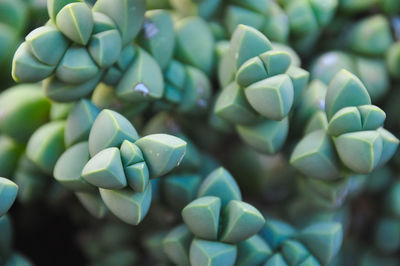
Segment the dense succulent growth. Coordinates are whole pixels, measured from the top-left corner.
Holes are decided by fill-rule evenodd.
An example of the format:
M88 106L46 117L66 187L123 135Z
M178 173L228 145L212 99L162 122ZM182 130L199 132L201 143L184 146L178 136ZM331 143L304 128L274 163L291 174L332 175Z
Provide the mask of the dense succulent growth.
M398 147L400 94L397 87L400 76L400 2L396 0L97 0L1 0L0 8L0 265L192 265L196 266L307 265L398 265L400 261L400 182L397 172L400 164Z

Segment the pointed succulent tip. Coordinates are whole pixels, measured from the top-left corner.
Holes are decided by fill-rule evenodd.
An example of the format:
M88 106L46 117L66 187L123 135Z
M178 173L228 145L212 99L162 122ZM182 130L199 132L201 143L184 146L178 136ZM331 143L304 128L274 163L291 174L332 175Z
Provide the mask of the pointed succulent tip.
M322 223L314 224L306 228L300 233L299 238L319 260L324 264L328 264L336 255L339 251L342 244L343 236L342 226L340 223L332 222Z
M202 197L195 200L188 204L182 211L182 216L183 220L188 227L195 236L204 239L217 241L218 233L219 222L221 207L221 202L220 198L208 196L206 197Z
M340 170L337 157L334 148L333 144L330 138L326 133L325 130L318 130L310 133L303 138L296 146L290 158L290 164L307 177L323 179L334 179L340 176Z
M380 161L381 157L383 153L383 140L381 136L378 131L361 131L357 132L347 133L341 135L335 139L335 146L339 156L342 162L349 168L353 171L357 173L363 174L367 174L373 171L377 166Z
M112 190L104 189L100 188L100 194L105 204L110 211L112 213L123 221L129 224L133 225L137 225L144 219L147 214L150 207L152 196L152 186L150 182L143 193L138 193L129 188L127 188L120 190Z
M251 205L242 201L232 200L225 208L223 212L223 230L221 233L220 240L224 242L229 243L235 244L245 240L254 235L262 228L265 223L265 220L261 213L254 207Z
M127 181L122 163L119 148L112 147L103 150L98 153L89 160L84 167L82 171L82 176L86 181L94 186L101 188L110 189L121 189L127 186Z
M343 108L351 106L367 105L371 105L371 99L369 94L363 83L361 82L359 78L347 70L342 69L334 76L328 87L327 93L325 101L325 110L329 121L333 116L336 112Z
M138 134L136 130L127 118L116 112L108 109L103 109L99 114L95 120L89 134L89 148L91 156L93 156L97 153L106 148L111 147L119 147L126 140L133 142L139 138Z
M180 164L184 156L185 156L187 143L181 139L177 137L171 135L163 134L153 134L141 138L135 142L142 152L146 163L149 169L150 178L153 178L161 176L169 172Z
M259 31L252 27L241 24L240 23L235 30L232 36L230 44L230 48L231 56L233 56L235 61L235 68L237 69L245 62L251 58L256 56L267 51L272 50L272 45L268 38L263 34Z
M245 94L247 99L252 107L259 113L266 118L279 121L288 115L289 111L291 110L294 98L294 91L292 82L288 75L284 74L280 74L263 80L258 82L254 83L245 89Z
M220 198L223 207L227 205L231 200L241 200L242 198L241 192L238 185L232 175L223 167L219 167L209 174L203 182L198 192L198 197L212 196Z
M93 20L92 11L86 3L82 2L76 2L65 5L57 14L56 17L56 22L57 26L62 33L71 40L76 43L80 45L86 45L88 42L92 33L94 24Z

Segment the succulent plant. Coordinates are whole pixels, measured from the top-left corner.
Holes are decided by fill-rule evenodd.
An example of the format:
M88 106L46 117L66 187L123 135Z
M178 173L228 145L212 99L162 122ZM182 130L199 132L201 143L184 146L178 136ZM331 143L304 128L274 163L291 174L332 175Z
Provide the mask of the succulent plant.
M397 0L26 0L2 0L0 7L0 265L196 265L241 266L264 265L398 265L400 246L400 182L397 174L400 163L399 140L400 126L398 81L400 60L400 6Z
M308 82L309 75L307 71L291 64L291 57L289 53L279 50L274 50L269 40L260 32L248 26L240 25L235 31L232 37L229 49L221 61L219 72L220 83L223 88L216 102L214 110L217 116L234 125L237 132L246 143L259 151L270 154L277 153L285 141L289 128L288 115L297 101Z

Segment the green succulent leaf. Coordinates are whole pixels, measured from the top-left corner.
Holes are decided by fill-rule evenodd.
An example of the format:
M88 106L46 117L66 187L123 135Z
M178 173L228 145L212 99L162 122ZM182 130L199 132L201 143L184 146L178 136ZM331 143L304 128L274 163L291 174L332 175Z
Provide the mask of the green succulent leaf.
M241 242L237 244L238 251L237 258L235 265L241 266L252 265L259 265L266 261L268 257L272 255L273 252L264 240L258 235L254 235L246 240Z
M146 163L149 169L150 178L153 178L161 176L169 172L180 164L186 152L186 142L181 139L171 135L163 134L153 134L141 138L135 142L142 152Z
M122 38L122 46L126 46L129 42L130 44L139 32L143 23L146 4L146 2L141 0L122 0L118 1L110 0L97 0L93 8L93 11L105 14L113 20L116 24L121 34Z
M118 59L120 55L122 47L122 43L121 37L118 31L114 29L106 31L100 32L93 35L92 36L88 45L88 50L91 56L96 63L100 68L107 68L114 64Z
M88 139L91 128L100 111L95 105L88 100L83 99L76 103L68 116L66 124L65 133L65 142L67 147L68 147L74 144Z
M275 253L272 257L271 256L263 266L288 266L288 265L283 257L281 253Z
M272 46L269 40L262 33L251 27L243 25L239 25L235 30L232 36L230 44L230 55L235 59L234 62L235 69L239 69L241 65L251 58L256 56L267 51L272 50Z
M263 153L268 154L276 154L281 148L286 140L289 128L288 118L286 116L283 120L279 121L267 120L263 120L253 125L237 125L236 128L237 132L244 142L256 150Z
M153 57L142 49L139 49L134 61L127 69L116 87L116 92L119 97L134 102L147 101L161 98L164 91L164 82L162 72L160 67Z
M291 265L298 265L308 257L310 253L309 252L305 246L299 242L295 240L287 240L282 243L282 254L287 262Z
M74 42L80 45L86 45L88 42L92 33L94 24L93 20L92 11L86 3L82 2L76 2L65 5L57 14L56 17L56 24L59 30L67 37Z
M175 37L173 21L170 14L164 10L150 10L145 13L145 21L143 27L143 31L140 37L140 43L152 54L155 59L159 64L162 69L166 69L172 59L174 53L175 45Z
M265 220L261 213L257 209L251 205L242 201L232 200L228 204L223 211L223 221L225 221L223 225L223 230L221 233L220 240L224 242L235 244L245 240L254 235L264 226Z
M259 234L268 244L272 249L276 249L277 248L286 240L293 237L294 236L296 232L294 228L285 222L273 219L266 219L265 225L264 226L261 230Z
M124 140L120 148L121 155L124 166L127 166L142 162L144 161L143 153L137 145L128 140Z
M120 190L116 190L100 189L100 194L105 204L111 212L115 215L120 219L125 222L132 225L137 225L143 220L147 213L149 209L151 201L152 195L152 191L151 184L149 184L143 193L138 193L128 188Z
M38 128L46 122L49 118L50 107L51 105L49 100L44 95L40 87L35 84L24 84L11 87L3 91L0 95L0 131L20 142L25 143L34 132Z
M258 82L254 83L245 89L245 94L247 99L252 107L263 116L269 119L278 120L282 120L288 114L292 107L294 94L293 85L289 76L285 74L281 74L263 80Z
M327 92L325 104L325 108L327 115L329 121L336 112L345 107L352 106L367 105L371 104L371 100L367 90L360 80L353 74L346 70L340 70L335 76L329 85Z
M80 192L91 192L95 191L95 188L82 178L81 174L84 167L89 160L89 151L88 142L84 141L76 144L71 147L64 152L57 161L53 173L55 179L63 185L68 188L74 191Z
M23 42L18 48L15 52L12 64L12 75L13 79L17 82L37 82L42 80L48 77L52 74L55 69L55 66L45 64L39 61L35 56L31 54L29 45L27 42Z
M18 187L15 183L8 179L1 177L0 178L0 217L4 215L11 207L13 204L17 196L18 191Z
M328 264L335 256L338 252L341 246L343 237L342 227L340 223L333 223L319 223L311 225L300 232L299 239L308 247L310 251L320 262L324 264Z
M237 85L237 83L233 82L224 89L218 97L214 108L214 112L220 117L234 124L250 124L255 122L259 119L258 115L249 104L244 94L244 90Z
M190 248L190 265L197 266L207 265L212 266L223 265L230 266L234 266L237 255L237 246L223 243L199 239L195 238L192 242Z
M202 197L195 200L188 204L182 211L182 217L184 222L188 227L193 234L197 237L203 239L216 241L218 236L218 231L220 214L221 210L221 202L220 198L211 196Z
M177 21L175 27L176 33L176 54L179 59L198 68L206 73L210 73L213 65L214 51L214 38L208 26L204 20L198 17L190 17ZM196 31L196 35L192 33Z
M171 230L163 240L163 249L164 251L172 262L179 266L185 266L190 265L189 256L189 251L190 245L193 239L193 235L187 227L186 225L179 225Z
M58 64L66 51L70 43L63 35L60 31L53 27L47 26L43 26L34 30L26 36L25 40L29 46L30 50L35 57L40 61L45 64L54 66Z
M57 79L55 75L43 81L43 86L45 94L48 98L56 102L69 102L73 101L78 100L92 92L99 83L102 77L103 73L104 72L100 71L91 79L80 84L73 84L66 82L61 81ZM77 71L75 73L79 75Z
M383 148L383 141L381 135L376 131L362 131L356 132L348 133L341 135L335 139L335 146L339 156L342 162L349 168L356 173L367 174L376 168L380 160L382 154Z
M52 175L54 167L58 159L65 150L64 139L65 121L54 121L46 124L37 129L30 138L28 142L26 151L27 157L35 163L40 169L46 173Z
M95 120L89 134L89 147L90 153L92 157L97 153L106 148L111 147L119 147L126 139L132 142L136 141L139 137L136 130L133 126L125 117L120 114L116 112L111 110L106 109L101 111Z
M125 167L124 169L126 176L127 181L129 186L135 191L140 193L144 191L147 186L149 182L149 170L145 162L138 162L140 163L133 164Z
M241 200L242 198L240 190L235 180L232 176L227 170L222 167L219 167L210 173L203 182L198 192L198 197L212 196L221 198L222 207L224 207L232 200Z
M242 87L247 87L254 83L265 79L269 76L267 72L266 68L263 62L260 58L261 57L253 57L242 64L240 68L238 70L236 74L236 83Z
M88 52L86 48L78 46L71 46L67 50L56 69L56 75L59 80L71 84L80 84L92 79L99 73L99 69Z
M127 181L121 159L120 153L118 148L112 147L103 150L97 153L87 162L82 171L82 176L85 181L92 185L100 188L109 189L121 189L127 186Z

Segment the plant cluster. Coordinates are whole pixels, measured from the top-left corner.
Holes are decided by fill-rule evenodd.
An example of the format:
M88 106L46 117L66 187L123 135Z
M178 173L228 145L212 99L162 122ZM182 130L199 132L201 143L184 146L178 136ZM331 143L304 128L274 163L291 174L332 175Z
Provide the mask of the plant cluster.
M398 265L400 261L400 181L397 173L400 165L399 139L400 71L400 4L397 0L72 0L4 0L0 4L0 227L0 265L148 265L239 266ZM63 241L73 242L72 247L56 248ZM57 217L62 217L64 225L53 223ZM64 228L72 233L56 237ZM78 256L68 255L73 249ZM31 244L31 236L39 243ZM44 251L60 250L59 254Z

